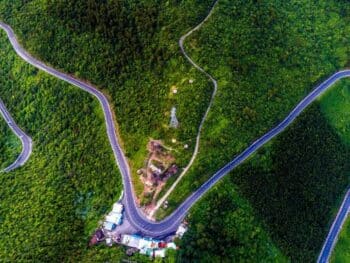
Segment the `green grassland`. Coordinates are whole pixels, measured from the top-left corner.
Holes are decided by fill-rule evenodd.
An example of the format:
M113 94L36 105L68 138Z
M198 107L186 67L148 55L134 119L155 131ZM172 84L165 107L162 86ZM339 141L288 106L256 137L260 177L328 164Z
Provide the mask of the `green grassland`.
M33 54L56 67L95 84L108 95L115 111L126 155L132 167L136 192L140 193L143 188L135 170L142 167L147 154L146 145L150 138L161 139L169 146L175 149L174 153L180 166L186 165L192 153L199 124L206 108L213 88L206 78L189 64L180 52L178 41L180 36L196 25L207 13L213 0L167 1L146 0L138 1L125 0L99 1L71 0L47 1L36 0L24 1L5 0L0 2L0 18L9 23L15 30L25 47ZM178 129L169 128L171 106L176 106L180 125ZM172 86L178 89L176 96L172 93ZM171 138L176 138L177 144L171 143ZM183 145L188 143L189 149L185 150ZM188 83L191 78L193 83Z
M5 168L16 160L17 156L20 154L21 150L21 143L19 139L14 135L2 117L1 115L0 118L0 133L2 138L0 140L0 171Z
M11 262L58 262L79 261L85 254L89 237L103 214L107 211L120 194L121 188L121 181L106 134L103 116L97 101L87 94L39 71L21 60L12 49L5 34L0 32L0 67L2 73L0 77L0 89L1 97L16 121L33 139L34 145L33 152L26 165L9 173L2 173L0 179L1 184L0 191L1 200L0 211L0 261ZM13 140L10 133L5 131L5 137L1 133L0 145L4 145ZM113 254L120 254L122 251L115 249ZM12 157L1 154L1 159Z
M346 263L350 262L350 249L349 251L350 245L350 219L349 217L346 221L340 234L339 239L335 247L330 261L336 263Z

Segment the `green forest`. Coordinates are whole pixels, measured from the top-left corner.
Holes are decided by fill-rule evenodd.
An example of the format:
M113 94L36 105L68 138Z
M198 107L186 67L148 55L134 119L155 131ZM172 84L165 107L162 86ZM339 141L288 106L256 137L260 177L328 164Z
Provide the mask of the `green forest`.
M136 192L140 193L143 187L135 171L142 166L147 155L146 145L150 138L161 139L171 147L179 165L185 166L191 155L194 145L198 126L206 108L212 92L212 87L206 78L189 64L182 55L178 43L179 38L205 16L213 0L170 1L146 0L141 1L121 0L104 1L90 0L21 1L5 0L0 2L0 17L14 28L26 49L36 56L57 68L93 83L109 97L111 103L114 107L125 152L131 164ZM178 130L169 128L171 106L176 106L178 119L180 123ZM171 92L174 86L178 91L176 96ZM176 139L177 143L171 143L172 138ZM185 144L189 145L188 150L184 149ZM190 78L194 83L189 83Z
M199 122L207 106L212 90L211 83L185 60L179 50L178 39L205 17L213 1L187 0L141 0L78 1L60 0L2 0L0 4L0 19L12 25L26 49L47 63L94 84L107 95L114 109L125 151L134 172L142 163L147 153L145 146L150 138L161 139L172 147L180 165L185 165L191 155ZM125 257L123 249L99 246L88 249L87 242L98 221L120 194L121 180L105 131L101 109L92 97L29 66L18 58L12 50L5 35L0 33L0 95L16 121L34 139L34 152L26 165L12 173L1 174L0 203L0 257L8 261L63 262L118 262ZM160 211L159 217L166 215L217 170L253 141L275 125L314 87L332 73L349 65L350 7L345 0L297 1L240 1L220 0L212 16L200 30L191 35L185 44L190 56L219 81L218 93L202 133L200 152L194 165L169 198L169 209ZM190 229L181 242L178 254L168 257L168 262L250 262L258 258L268 262L314 262L322 245L345 190L350 184L350 133L348 109L350 104L350 81L342 81L299 117L295 123L217 185L189 213ZM9 130L4 121L0 122L0 136L1 168L20 153L20 143ZM179 129L169 129L170 108L176 105ZM348 235L342 234L342 241L336 251L346 249ZM134 182L138 194L142 187L135 173ZM142 262L148 259L138 255L127 260ZM179 90L175 96L171 91L175 86ZM182 146L186 143L190 145L188 151ZM178 139L176 144L171 143L172 138Z
M185 259L193 255L193 260L205 260L205 255L199 251L205 251L211 255L218 257L218 261L230 258L238 261L247 259L247 255L268 258L264 253L271 250L266 249L259 252L258 248L266 243L262 239L254 240L257 244L256 254L243 253L237 256L237 247L243 246L235 233L235 229L244 230L247 222L258 221L273 243L279 249L281 254L295 262L315 262L329 229L330 225L345 192L350 183L350 148L343 144L333 127L329 125L321 110L321 106L317 103L309 108L294 124L270 143L257 152L250 160L233 171L230 176L218 185L217 189L210 193L211 198L202 200L198 206L194 207L190 217L191 225L190 231L183 241ZM232 194L225 194L228 189L236 189L241 199L246 199L252 208L253 214L240 214L240 217L234 217L239 199ZM218 240L232 240L239 243L232 245L232 251L223 245L224 253L216 247ZM219 232L220 226L219 222L228 226ZM197 255L191 252L198 250ZM232 209L231 202L235 205ZM250 244L248 247L255 247Z
M0 115L0 133L2 138L0 140L0 153L1 151L0 160L0 171L7 167L14 162L21 151L21 143L19 139L13 134L11 130L8 126L4 119Z
M1 70L0 85L1 98L16 121L33 139L34 146L32 155L26 165L9 173L2 173L0 177L1 186L0 191L1 200L0 211L0 261L13 262L57 262L80 261L84 255L89 238L101 217L119 196L121 189L121 179L106 135L103 116L98 103L90 96L37 70L20 59L12 49L5 34L0 32L0 66ZM3 120L1 124L2 133L0 139L0 147L7 147L6 152L1 152L1 160L8 158L12 160L20 150L21 146L6 127ZM8 144L14 142L13 146Z
M201 30L193 34L187 43L190 55L211 74L217 78L219 85L218 94L203 131L200 153L193 167L169 198L170 208L174 208L192 191L203 183L210 176L249 144L279 122L303 96L332 73L347 66L350 46L348 35L350 28L348 22L350 15L350 7L341 1L291 1L287 3L278 1L260 1L258 5L248 1L220 1L213 16ZM291 145L292 141L283 149L265 147L263 156L258 167L243 170L248 164L237 169L232 176L242 195L253 204L257 202L261 205L256 208L257 216L266 224L272 239L286 255L297 261L314 261L320 249L334 211L337 209L345 189L349 186L349 149L344 136L350 136L349 122L344 121L349 103L348 88L335 88L333 92L325 94L322 103L314 109L315 115L310 113L310 127L300 130L300 137L296 140L307 139L306 133L320 129L320 123L324 123L323 141L329 143L323 149L327 155L322 153L318 160L308 157L308 162L293 168L288 160L296 160L310 153L310 149L305 149L297 156L299 145ZM295 187L291 192L307 189L303 181L297 181L297 174L307 177L311 185L315 184L316 170L328 179L329 173L340 179L330 183L321 181L318 187L325 193L322 213L315 209L322 203L308 203L317 197L310 194L305 196L305 207L313 206L315 210L310 212L308 216L322 215L318 225L313 228L298 224L298 220L305 218L299 211L297 202L282 187L287 183ZM320 166L333 156L340 156L329 168ZM294 218L276 218L275 213L279 209L286 215L294 214ZM269 183L259 180L265 172L271 174ZM273 160L282 152L285 158L287 149L290 154L286 160ZM294 203L290 211L284 211L289 202ZM258 187L264 187L260 196L255 192ZM160 212L159 216L170 213L171 209ZM278 183L278 175L282 176L282 181ZM289 235L285 233L288 229L293 229ZM316 144L313 153L320 147ZM289 171L290 179L284 174ZM336 119L344 120L336 124ZM275 196L269 196L275 191ZM284 200L277 199L285 196Z
M350 6L341 1L320 1L314 2L306 1L259 1L258 5L250 1L228 1L224 0L219 2L213 17L197 32L190 37L186 45L190 55L211 74L217 78L219 86L218 93L203 129L200 151L195 163L170 197L169 203L175 206L194 189L198 187L216 171L258 138L284 118L291 109L313 88L336 71L347 66L350 49L350 25L348 21L350 17Z

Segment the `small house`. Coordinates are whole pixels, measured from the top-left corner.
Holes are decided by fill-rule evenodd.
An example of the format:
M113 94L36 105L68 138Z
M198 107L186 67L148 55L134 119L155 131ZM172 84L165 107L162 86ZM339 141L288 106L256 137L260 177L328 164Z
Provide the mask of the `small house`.
M122 214L112 212L110 213L106 216L106 221L109 222L113 223L117 225L120 225L122 222Z
M116 227L117 225L116 224L111 222L105 221L103 224L103 228L108 231L113 231Z
M113 206L112 212L116 213L120 213L120 215L123 211L123 204L119 203L115 203Z
M177 236L181 238L187 230L188 229L186 225L182 223L181 225L180 223L180 225L176 232L176 236Z

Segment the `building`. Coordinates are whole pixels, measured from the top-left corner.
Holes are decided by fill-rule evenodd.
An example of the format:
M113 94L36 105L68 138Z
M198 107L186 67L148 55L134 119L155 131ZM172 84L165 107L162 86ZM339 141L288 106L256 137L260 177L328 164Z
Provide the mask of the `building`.
M122 235L122 238L121 243L127 246L137 248L140 250L143 249L154 249L158 248L158 243L159 245L160 241L149 238L145 238L137 235L129 235L125 234L127 235Z
M175 244L176 243L170 242L172 243L165 243L164 241L156 240L151 238L147 238L136 235L122 235L121 244L125 245L132 248L138 249L140 254L147 255L151 257L165 257L165 253L167 249L175 249L177 248Z
M162 173L162 169L161 169L153 164L150 164L149 167L153 173L157 174L155 175L160 175Z
M174 242L169 242L168 244L167 242L166 248L175 249L175 250L178 249L178 248Z
M111 212L107 215L106 214L105 220L103 224L103 228L108 231L113 231L117 226L122 224L123 218L123 212L124 208L122 204L118 203L115 203Z
M122 214L120 213L111 212L106 216L106 220L105 221L113 223L117 225L120 225L122 222Z
M180 238L182 238L182 237L187 230L188 228L186 224L183 223L182 222L176 232L176 236Z
M116 227L117 225L111 222L105 221L103 224L103 228L108 231L113 231Z
M164 173L162 176L162 180L166 179L174 175L178 172L178 168L176 164L172 164Z
M166 249L162 248L164 249L161 249L155 250L153 256L155 257L159 257L164 258L166 254Z
M122 214L123 212L124 207L123 206L121 203L115 203L113 206L112 212L118 213Z
M113 245L113 241L112 238L106 238L106 245L108 246L112 246Z

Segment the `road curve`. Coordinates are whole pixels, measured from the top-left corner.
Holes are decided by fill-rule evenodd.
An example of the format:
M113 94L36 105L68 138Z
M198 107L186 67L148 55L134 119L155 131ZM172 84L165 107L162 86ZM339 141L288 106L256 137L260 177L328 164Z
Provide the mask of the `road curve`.
M26 162L29 158L32 152L32 139L23 131L21 129L16 123L11 116L2 100L0 98L0 113L14 134L20 139L22 146L22 150L17 159L10 165L1 171L5 172L9 172L25 164Z
M209 80L213 83L213 91L209 102L208 107L201 121L199 126L198 131L196 138L195 148L191 158L187 165L175 181L167 191L161 199L159 199L154 209L150 212L150 217L153 217L154 214L160 207L168 197L175 188L184 175L186 174L192 165L198 153L199 149L200 140L201 132L203 125L211 108L214 99L217 92L218 85L216 80L208 73L202 68L193 61L186 52L184 48L184 42L188 36L189 36L194 32L200 29L205 22L210 18L219 0L216 0L212 7L207 16L203 21L180 38L179 43L180 48L182 53L190 63L193 66L198 70L207 76Z
M301 112L337 81L346 77L350 77L350 70L339 71L331 76L312 91L296 106L282 122L254 142L240 154L218 171L207 181L187 198L170 216L159 222L154 222L147 219L144 214L140 211L135 202L133 187L130 178L130 171L125 157L120 147L116 133L115 125L112 116L111 109L105 96L93 86L83 82L50 67L30 56L19 44L15 37L14 33L10 27L4 23L0 23L0 27L5 30L11 43L18 55L22 57L25 61L46 72L73 85L78 87L96 97L99 101L103 109L106 126L107 134L123 179L124 191L123 203L125 206L125 215L134 228L144 235L154 237L163 237L175 232L178 226L194 203L198 201L202 196L222 178L245 160L265 144L288 127L298 116ZM336 224L335 228L339 230L341 226ZM344 204L348 210L349 205L348 202ZM334 237L329 238L334 241Z
M345 222L346 219L350 212L350 188L346 193L340 208L334 220L326 239L319 256L317 262L320 263L324 263L328 262L332 252L338 239L340 231Z

